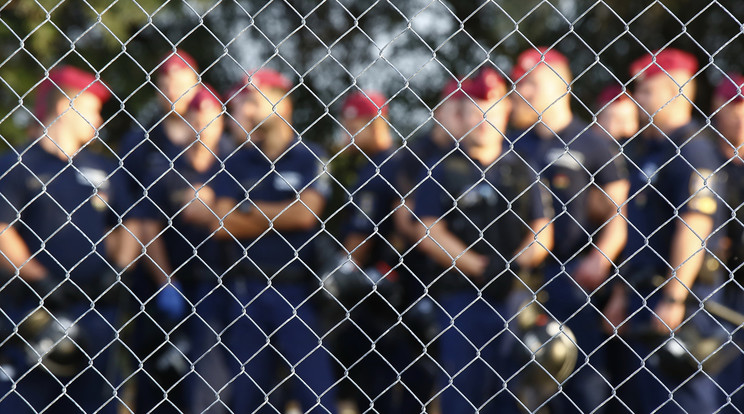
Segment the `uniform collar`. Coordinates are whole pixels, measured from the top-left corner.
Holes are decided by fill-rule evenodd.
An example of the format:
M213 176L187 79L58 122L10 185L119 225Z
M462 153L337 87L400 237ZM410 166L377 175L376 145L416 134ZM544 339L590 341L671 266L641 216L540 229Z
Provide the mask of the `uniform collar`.
M374 155L370 156L369 157L370 160L377 165L379 165L386 161L390 156L393 152L392 148L375 153Z
M683 126L676 129L668 134L669 138L675 143L680 144L689 139L696 133L701 129L700 125L693 121Z
M274 164L282 162L285 159L291 156L298 148L303 146L303 144L298 142L300 141L299 136L295 136L287 145L284 150L276 160L270 160L265 154L259 145L251 142L247 143L245 148L252 159L260 160L263 162L269 162Z
M578 119L574 116L569 124L565 128L560 131L556 131L556 135L564 140L567 144L579 135L589 132L589 126Z
M657 133L650 133L649 135L641 137L651 145L657 146L670 141L676 144L680 144L687 140L701 129L699 125L694 120L673 130L668 133L661 132Z
M26 146L25 150L25 154L21 154L22 157L32 155L43 158L45 162L61 164L67 165L70 162L66 159L61 159L54 154L46 150L42 145L40 141L34 141ZM87 152L87 148L80 148L76 154L70 158L73 163L77 160L79 160L83 158Z

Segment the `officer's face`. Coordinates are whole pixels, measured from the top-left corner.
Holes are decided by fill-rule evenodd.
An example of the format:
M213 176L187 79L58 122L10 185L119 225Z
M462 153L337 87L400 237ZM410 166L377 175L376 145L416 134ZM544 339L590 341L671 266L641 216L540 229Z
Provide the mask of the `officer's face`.
M219 139L223 130L223 118L221 112L221 107L211 102L202 102L201 106L197 109L190 109L187 113L187 120L193 129L193 140L195 141L197 138L206 145L212 147Z
M461 99L449 98L436 109L434 113L434 117L438 123L437 127L445 130L447 134L452 136L455 139L460 139L466 132L461 114L461 108L463 104Z
M609 135L618 140L631 137L637 132L639 127L638 116L638 109L636 104L630 99L622 99L613 102L597 115L597 122Z
M72 104L65 96L58 101L58 109L59 119L53 122L60 122L67 130L72 131L77 142L82 145L91 140L95 135L96 130L100 127L103 121L100 114L102 106L102 102L98 97L91 93L85 92L75 96L78 92L69 92L68 95L73 98Z
M513 98L514 102L511 121L515 128L522 129L528 128L538 121L538 116L553 106L559 99L567 99L567 88L568 80L567 69L556 65L549 67L544 64L540 64L515 84L517 93Z
M288 95L286 98L284 92L278 89L264 88L259 91L250 85L246 97L246 115L250 123L255 126L258 130L267 130L272 128L279 123L287 123L291 122L291 105Z
M643 110L639 112L642 120L647 120L649 116L653 116L655 121L660 124L663 124L665 120L676 115L681 110L688 110L679 108L678 103L683 103L687 99L680 91L680 85L676 82L684 83L683 79L689 79L689 74L670 71L669 74L663 73L656 74L638 81L635 88L633 96ZM678 80L677 82L671 76Z
M345 130L343 133L345 139L342 145L346 145L353 141L354 145L360 150L364 152L368 152L373 150L375 138L373 123L372 119L368 117L344 117L342 120L342 124Z
M172 104L177 114L185 114L191 100L198 90L198 79L196 73L189 68L172 68L158 77L157 85L160 92L160 97L161 103L166 111L170 111Z
M230 131L234 138L240 138L239 141L243 140L247 134L251 132L255 126L253 122L254 117L255 105L248 100L247 93L241 93L232 98L229 104L229 108L232 119L228 119Z
M506 128L508 114L511 108L509 99L505 97L493 99L489 101L485 100L475 100L474 102L469 99L465 99L461 101L461 111L464 127L467 128L465 134L467 134L463 140L469 147L488 147L500 143Z
M718 102L717 107L725 104L715 116L715 124L716 128L731 145L738 148L744 145L744 101L727 103L723 102Z

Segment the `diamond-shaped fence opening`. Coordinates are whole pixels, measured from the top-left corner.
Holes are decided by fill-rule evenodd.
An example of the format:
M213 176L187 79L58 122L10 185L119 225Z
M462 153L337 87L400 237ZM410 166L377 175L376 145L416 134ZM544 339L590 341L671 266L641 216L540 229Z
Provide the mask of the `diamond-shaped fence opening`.
M744 6L735 1L460 1L446 0L363 1L57 1L35 0L0 3L0 135L3 147L0 181L0 413L505 413L740 412L744 410L742 332L744 321L744 224L744 102L740 39Z

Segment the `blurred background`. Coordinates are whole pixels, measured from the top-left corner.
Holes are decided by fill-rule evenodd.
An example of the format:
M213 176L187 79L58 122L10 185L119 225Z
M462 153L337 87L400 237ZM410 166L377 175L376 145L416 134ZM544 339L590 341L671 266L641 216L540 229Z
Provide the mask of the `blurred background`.
M741 0L707 1L694 0L638 1L614 0L503 0L497 1L413 0L380 1L364 0L271 0L209 1L103 0L9 0L0 6L0 135L4 149L25 139L27 129L36 122L31 114L35 89L49 68L62 63L73 64L98 72L116 95L105 106L102 139L114 146L136 119L145 126L157 92L152 77L163 55L178 46L197 58L203 79L224 93L232 83L259 67L270 67L286 73L298 86L290 95L296 102L295 126L305 139L328 144L339 129L334 117L344 94L356 87L376 89L390 97L390 121L402 141L425 129L442 85L449 79L469 73L490 60L507 75L518 52L530 46L553 45L571 58L575 78L572 91L577 114L591 122L595 93L608 82L628 82L627 63L641 54L670 44L694 52L702 63L698 102L709 102L711 87L725 72L744 69L742 31L744 4ZM704 104L697 108L702 116L709 108Z

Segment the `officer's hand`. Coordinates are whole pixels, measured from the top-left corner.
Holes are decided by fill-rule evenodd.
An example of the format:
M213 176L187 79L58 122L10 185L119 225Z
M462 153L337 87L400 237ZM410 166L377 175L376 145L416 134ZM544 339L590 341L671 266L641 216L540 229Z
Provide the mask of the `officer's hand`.
M682 301L675 301L663 300L655 307L656 318L654 318L654 326L656 330L663 334L667 334L672 330L676 329L683 321L685 316L685 303Z
M71 300L68 288L63 284L58 284L60 282L47 275L39 279L28 282L31 287L44 301L44 306L48 309L59 309L70 305Z
M190 223L208 226L215 214L215 195L213 190L207 186L201 187L197 185L198 192L195 195L194 191L190 189L182 192L182 197L185 207L181 214L184 220Z
M605 281L609 272L611 264L601 253L593 252L585 257L581 262L576 270L573 274L573 276L576 281L582 288L588 292L594 291L598 287Z
M514 261L509 264L510 271L507 271L507 264L499 255L494 255L489 259L482 277L474 282L479 286L483 286L488 285L488 296L497 300L504 300L511 292L513 287L514 277L512 274L520 275L520 266Z
M482 255L472 252L469 254L465 254L458 259L456 263L456 267L465 274L477 281L482 281L485 277L486 269L489 263L489 259Z
M611 295L606 305L602 311L606 319L603 322L602 327L606 334L611 335L613 334L616 327L620 333L623 330L624 326L620 326L627 316L627 298L625 290L623 287L618 285L613 288Z
M181 294L181 284L177 281L173 280L168 284L166 284L162 290L156 295L156 302L157 308L169 318L173 320L176 320L182 317L186 311L186 303L184 298Z

